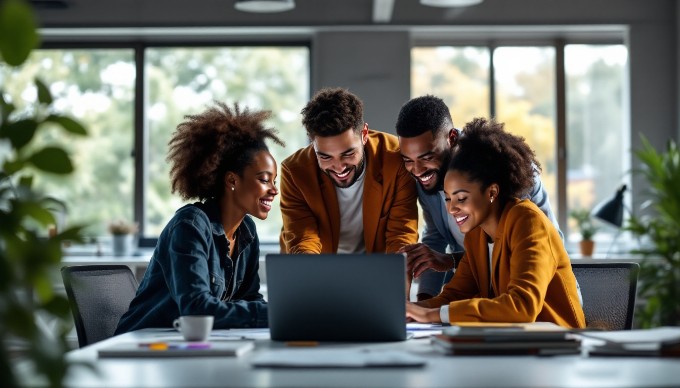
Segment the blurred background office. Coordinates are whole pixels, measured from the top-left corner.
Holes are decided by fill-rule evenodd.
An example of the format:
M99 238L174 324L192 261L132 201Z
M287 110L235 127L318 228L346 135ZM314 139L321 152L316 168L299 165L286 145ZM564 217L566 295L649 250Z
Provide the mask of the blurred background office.
M138 222L140 243L151 246L181 199L170 194L165 152L171 134L184 115L201 110L214 100L240 103L275 113L271 124L281 130L288 147L274 150L279 161L308 142L298 113L315 90L327 86L346 87L364 99L366 120L371 128L393 133L398 110L411 97L432 93L446 100L457 127L477 116L495 116L509 130L525 137L535 150L543 166L543 178L571 251L579 238L569 211L590 208L612 196L621 184L628 184L625 201L628 208L635 207L645 182L629 173L636 161L631 150L639 148L641 132L660 150L668 139L679 139L680 41L680 3L676 0L484 0L472 5L436 7L419 0L289 0L276 12L253 12L237 9L235 0L33 0L44 42L21 70L0 69L0 83L26 84L15 88L17 98L35 99L28 86L37 73L50 85L58 108L80 119L91 133L87 138L67 144L77 163L73 184L43 175L37 184L68 204L68 222L89 222L88 234L95 239L106 235L111 220L123 219ZM267 220L258 224L261 239L275 249L281 220L277 203ZM603 225L597 236L599 250L607 250L618 230Z

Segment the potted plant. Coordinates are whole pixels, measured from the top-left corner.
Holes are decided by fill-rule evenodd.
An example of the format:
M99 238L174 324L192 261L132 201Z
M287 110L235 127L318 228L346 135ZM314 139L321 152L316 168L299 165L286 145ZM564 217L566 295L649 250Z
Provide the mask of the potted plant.
M663 152L658 152L642 135L642 148L634 152L642 166L633 173L642 174L647 182L646 189L643 194L647 200L642 202L638 214L631 216L625 228L644 241L640 248L632 251L643 256L639 276L638 296L646 302L643 309L637 313L638 325L644 328L659 326L680 325L680 151L675 141L669 140Z
M71 135L85 135L86 131L79 123L65 116L55 113L52 105L53 99L48 87L36 78L37 101L26 106L15 106L20 101L12 101L7 95L9 81L3 84L0 90L0 186L0 374L3 388L24 385L23 378L47 379L36 384L60 387L69 365L64 356L68 348L65 335L71 330L69 305L66 297L53 292L51 276L62 259L62 245L67 241L82 241L82 226L67 227L47 233L49 226L58 224L51 207L55 204L33 186L35 174L48 174L69 175L73 170L71 159L65 150L58 145L37 146L33 140L49 127L58 128ZM0 1L0 62L3 66L18 67L24 62L39 40L30 6L19 0ZM19 375L13 366L20 361L31 365L31 375ZM52 325L51 332L45 332L45 319Z
M576 221L578 231L581 234L580 249L582 256L592 256L594 249L594 243L593 238L598 229L592 222L590 211L583 209L575 209L570 212L570 216Z
M118 220L109 224L108 229L112 236L112 251L114 256L124 256L129 255L132 247L132 237L138 231L138 227L137 223L130 223L123 220Z

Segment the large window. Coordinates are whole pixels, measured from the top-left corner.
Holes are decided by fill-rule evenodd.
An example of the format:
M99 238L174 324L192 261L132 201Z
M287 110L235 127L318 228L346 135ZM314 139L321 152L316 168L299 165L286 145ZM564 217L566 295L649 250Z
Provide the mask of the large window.
M39 174L38 186L50 195L65 201L68 207L68 224L83 223L89 225L87 232L91 237L106 236L109 222L120 219L139 221L142 227L141 237L154 239L181 204L180 196L170 194L169 167L166 161L167 145L171 135L185 115L200 112L218 101L255 109L272 110L272 119L267 124L279 130L287 145L285 149L274 144L270 148L279 163L286 156L306 144L306 132L301 128L299 112L309 98L310 63L308 46L139 47L126 48L77 49L67 48L36 50L20 70L0 69L0 82L14 92L10 98L19 106L28 106L37 99L32 81L37 75L48 84L56 99L55 108L80 120L89 131L89 137L71 139L58 136L47 130L38 142L57 142L68 149L76 165L76 174L66 179ZM276 203L266 222L257 220L260 239L264 242L276 242L281 228L280 208ZM145 69L138 75L137 69Z
M623 45L566 45L565 50L566 92L567 98L567 147L568 151L567 174L567 199L569 208L581 208L590 209L598 203L613 196L616 189L625 179L625 175L630 169L626 157L629 153L628 131L624 123L624 85L627 51Z
M413 97L429 94L442 98L450 109L454 125L459 128L476 117L489 117L489 101L490 95L489 72L490 50L485 47L469 47L416 47L412 49L411 89Z
M20 109L29 109L37 99L33 78L38 77L48 85L55 100L53 105L58 111L76 118L86 126L88 134L87 138L66 136L63 131L55 131L48 128L39 135L35 144L58 143L70 153L76 168L75 173L65 181L63 177L37 173L35 185L49 195L65 202L68 210L68 219L63 222L91 225L86 232L92 236L105 235L108 222L118 219L133 220L134 176L134 164L131 154L134 144L133 110L135 73L133 49L73 49L68 50L35 50L21 69L10 72L4 67L2 79L11 98Z
M629 170L624 158L630 130L624 125L625 72L628 49L622 44L564 44L556 42L542 45L504 45L496 43L492 46L454 46L414 47L411 54L412 60L411 93L413 97L431 93L443 98L449 107L456 126L460 127L475 116L493 116L505 123L506 129L524 137L535 151L542 166L542 180L549 194L554 212L562 215L560 222L569 242L578 239L572 220L564 219L570 210L578 208L592 209L599 202L610 197L624 178L624 173ZM562 108L567 122L564 130L558 127L557 113ZM557 106L557 97L561 92L565 97L563 107ZM605 238L616 231L603 229L599 236ZM566 196L561 198L558 194L560 185L565 185ZM566 149L566 158L558 158L559 149ZM561 76L566 81L561 90L557 81ZM562 176L557 175L560 168L567 172ZM557 58L564 58L563 63L557 64ZM560 68L565 70L563 74L557 74ZM559 138L567 139L561 144Z
M555 90L555 50L551 47L498 47L494 53L494 61L496 92L495 102L497 119L505 124L506 130L523 137L534 150L542 168L541 179L551 199L557 199L556 183L556 160L555 155L556 145Z
M179 196L171 195L168 176L170 167L165 160L168 141L175 128L183 119L185 115L202 111L216 100L225 102L230 105L236 102L249 108L271 110L274 116L269 124L279 130L286 143L285 149L277 145L271 145L270 149L279 163L288 155L307 143L306 133L301 125L300 111L309 98L309 55L306 47L242 47L186 48L167 47L163 48L147 48L146 55L145 77L149 85L148 98L146 102L149 139L148 177L145 202L145 235L157 236L174 212L181 204ZM278 197L266 221L255 220L258 225L258 232L262 241L277 241L282 222Z

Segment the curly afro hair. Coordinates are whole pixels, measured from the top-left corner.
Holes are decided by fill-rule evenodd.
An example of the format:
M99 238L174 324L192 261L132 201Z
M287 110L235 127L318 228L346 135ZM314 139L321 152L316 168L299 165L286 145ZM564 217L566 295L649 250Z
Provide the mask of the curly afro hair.
M342 88L325 88L318 91L315 95L306 105L301 112L303 116L302 122L307 132L308 136L312 141L315 136L326 137L335 136L340 134L351 128L358 134L363 126L363 103L357 96Z
M432 132L435 137L442 132L448 132L452 124L452 119L448 108L442 99L432 95L424 95L410 100L401 107L396 124L396 132L399 137L410 138L418 136L428 131Z
M500 189L499 198L504 204L510 197L521 197L529 191L534 184L534 175L542 170L534 152L528 145L522 137L516 136L504 131L504 124L494 120L488 121L483 118L476 118L464 127L463 133L452 153L448 170L455 170L466 174L470 180L480 182L483 190L493 183L498 184Z
M201 114L185 116L185 121L178 125L169 143L169 150L166 160L172 164L170 175L172 193L178 192L184 200L195 199L202 200L221 197L224 192L224 175L231 171L241 176L244 170L252 161L255 153L262 150L268 150L265 140L270 139L280 146L286 145L277 135L278 131L272 128L265 128L263 122L272 116L270 111L258 111L250 112L248 108L241 110L237 104L232 108L221 102L215 102L216 106L210 108Z

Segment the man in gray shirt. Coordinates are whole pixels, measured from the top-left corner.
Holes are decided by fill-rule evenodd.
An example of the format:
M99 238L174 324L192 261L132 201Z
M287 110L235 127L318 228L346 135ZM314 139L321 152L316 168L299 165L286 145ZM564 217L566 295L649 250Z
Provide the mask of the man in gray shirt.
M456 144L461 132L454 128L449 110L445 103L438 97L428 95L411 99L401 108L396 125L396 130L405 167L417 182L418 199L422 209L425 223L421 243L409 244L401 249L407 256L407 271L419 279L418 300L428 299L439 294L443 285L450 280L458 260L462 257L464 234L460 232L452 215L448 213L444 199L443 182L447 168L450 151ZM525 196L537 205L548 216L559 232L559 226L550 206L549 198L537 172L534 187Z

